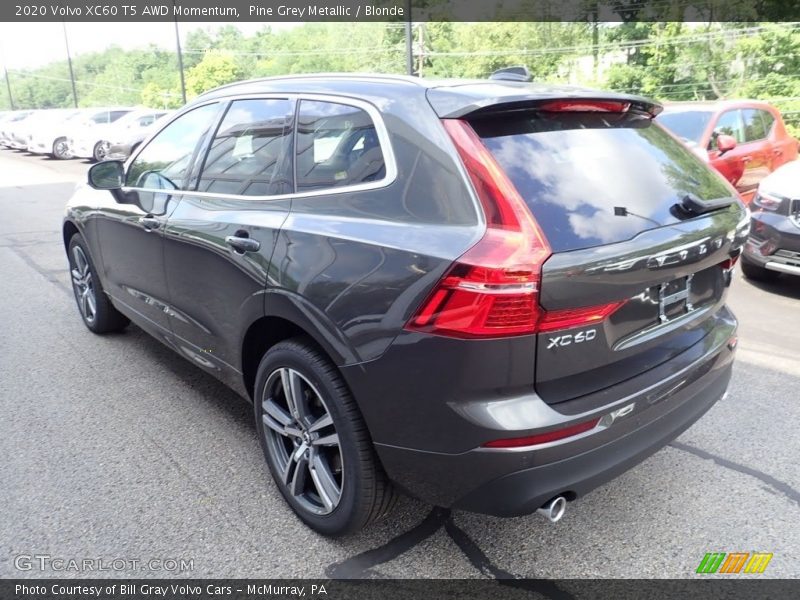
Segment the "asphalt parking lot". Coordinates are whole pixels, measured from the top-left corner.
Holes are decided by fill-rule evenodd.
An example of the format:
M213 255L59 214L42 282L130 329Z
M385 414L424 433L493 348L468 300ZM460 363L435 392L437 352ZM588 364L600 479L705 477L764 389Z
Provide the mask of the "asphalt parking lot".
M285 506L270 478L255 435L251 411L236 395L132 325L123 334L101 337L89 333L80 321L72 297L61 234L62 206L89 166L83 161L56 161L0 149L0 559L0 577L82 575L77 573L17 569L15 557L42 553L57 558L192 559L193 571L107 571L100 576L287 577L548 577L691 577L706 552L770 552L775 555L762 577L800 578L800 278L782 277L778 284L756 286L737 275L729 300L741 323L738 357L729 396L672 444L629 472L570 506L564 519L554 526L537 515L507 520L435 508L404 498L390 518L353 537L331 542L304 527Z

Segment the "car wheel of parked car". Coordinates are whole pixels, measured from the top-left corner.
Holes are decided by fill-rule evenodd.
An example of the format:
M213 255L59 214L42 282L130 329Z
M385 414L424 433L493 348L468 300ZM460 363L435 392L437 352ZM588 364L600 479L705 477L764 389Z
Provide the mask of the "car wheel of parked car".
M57 159L62 160L69 158L69 145L66 139L62 137L54 141L52 151L52 156Z
M68 255L72 285L79 311L86 326L93 332L98 334L122 330L129 322L128 318L123 315L113 306L103 290L95 268L92 263L84 241L78 233L71 238L69 245Z
M108 152L108 146L103 142L99 142L94 146L93 153L93 159L97 162L104 160Z
M741 266L742 271L746 278L757 281L771 282L775 280L779 277L780 273L765 268L748 261L745 257L742 257Z
M256 425L260 441L272 475L281 493L298 516L309 526L324 535L337 536L356 531L389 512L394 503L395 493L384 473L372 446L371 440L359 411L344 382L335 367L301 338L278 343L266 353L259 366L254 392Z

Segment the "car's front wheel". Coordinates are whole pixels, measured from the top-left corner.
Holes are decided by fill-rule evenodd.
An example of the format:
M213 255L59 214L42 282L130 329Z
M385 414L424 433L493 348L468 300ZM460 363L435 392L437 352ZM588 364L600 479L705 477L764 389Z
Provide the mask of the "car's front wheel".
M70 240L68 247L68 256L72 285L79 312L84 323L92 332L101 334L121 330L128 325L129 320L114 307L104 292L96 270L92 262L84 241L80 234L74 234Z
M358 409L338 371L316 350L301 337L279 343L270 349L262 359L257 375L254 395L257 432L271 473L281 493L296 514L309 526L324 535L337 536L357 531L388 512L394 504L395 494L375 454L368 432Z

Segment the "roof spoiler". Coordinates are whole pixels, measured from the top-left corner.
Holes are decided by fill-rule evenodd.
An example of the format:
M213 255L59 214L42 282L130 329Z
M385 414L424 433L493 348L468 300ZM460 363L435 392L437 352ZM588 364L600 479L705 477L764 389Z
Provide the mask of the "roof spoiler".
M561 101L567 102L624 103L628 105L626 112L652 117L657 116L663 109L662 105L650 99L633 95L561 86L539 86L535 84L513 83L507 80L496 80L477 83L429 88L427 92L428 101L440 118L456 118L474 117L516 110L535 110L539 107Z
M495 71L489 76L489 80L515 81L520 82L531 82L533 78L528 68L522 65L503 68Z

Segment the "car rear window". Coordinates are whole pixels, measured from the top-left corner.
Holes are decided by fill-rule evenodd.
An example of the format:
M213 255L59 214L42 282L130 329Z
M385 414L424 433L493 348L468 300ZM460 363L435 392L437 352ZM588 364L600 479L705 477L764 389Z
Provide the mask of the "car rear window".
M471 120L472 126L509 177L533 213L554 251L568 251L628 240L643 231L678 222L671 208L689 193L706 200L731 196L730 189L698 157L650 119L631 114L589 113L539 113L531 112Z

